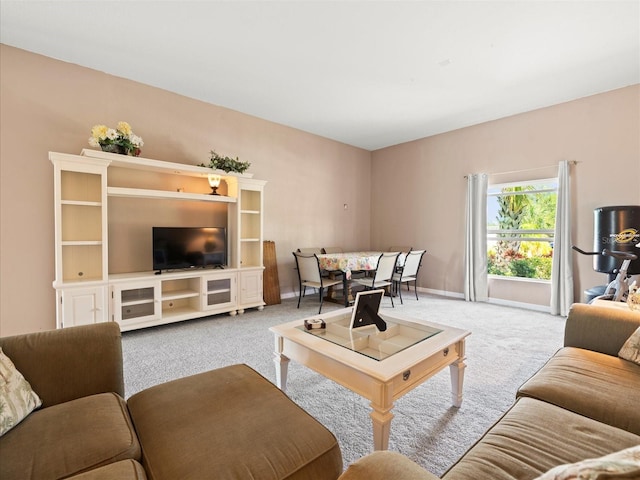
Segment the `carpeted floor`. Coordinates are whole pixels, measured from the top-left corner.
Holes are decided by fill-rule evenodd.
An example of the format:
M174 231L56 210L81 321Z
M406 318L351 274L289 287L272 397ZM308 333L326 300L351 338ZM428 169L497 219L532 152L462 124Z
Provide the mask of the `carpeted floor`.
M440 475L462 455L513 403L517 388L537 370L562 344L564 318L533 311L482 303L472 303L421 293L419 302L410 295L405 295L404 305L396 304L397 313L471 330L472 334L468 338L463 403L460 409L452 408L449 369L444 370L396 402L392 424L389 449L403 453L436 475ZM285 299L281 305L268 306L261 312L252 309L239 316L221 315L164 326L123 333L124 366L127 397L147 387L169 380L235 363L246 363L274 383L273 338L267 327L317 314L317 296L307 296L298 311L295 299ZM303 366L290 362L286 393L335 434L341 445L345 466L372 451L373 440L368 401ZM324 304L323 313L339 308L338 304ZM391 311L389 300L384 298L382 309Z

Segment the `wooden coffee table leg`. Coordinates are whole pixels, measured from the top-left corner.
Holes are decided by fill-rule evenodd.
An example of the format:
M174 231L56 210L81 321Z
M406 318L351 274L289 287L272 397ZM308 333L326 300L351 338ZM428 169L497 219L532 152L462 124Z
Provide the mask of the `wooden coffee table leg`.
M371 403L371 406L373 410L370 414L373 425L373 430L374 450L388 450L391 422L394 416L391 410L393 408L393 404L387 408L382 408Z
M450 370L452 393L452 402L454 406L459 408L461 406L463 397L463 389L464 371L467 365L464 363L465 357L465 341L463 340L457 344L457 348L459 352L459 357L457 361L450 365Z
M290 359L283 354L284 348L284 338L276 335L275 338L275 345L274 360L276 372L276 383L277 387L284 391L286 390L286 383L289 363Z

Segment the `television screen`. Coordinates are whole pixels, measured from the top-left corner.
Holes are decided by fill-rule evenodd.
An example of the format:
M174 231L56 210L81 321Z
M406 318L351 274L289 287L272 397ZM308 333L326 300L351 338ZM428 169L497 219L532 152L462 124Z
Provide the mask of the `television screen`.
M197 267L223 267L227 265L227 252L226 229L221 227L152 227L153 247L153 270L160 270L183 269Z

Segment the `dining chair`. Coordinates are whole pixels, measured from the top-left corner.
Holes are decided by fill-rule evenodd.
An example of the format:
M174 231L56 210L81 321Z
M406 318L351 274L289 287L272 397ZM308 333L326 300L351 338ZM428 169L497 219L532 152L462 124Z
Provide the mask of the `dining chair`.
M300 253L307 255L320 254L325 253L323 248L317 247L309 247L307 248L298 248L295 252ZM322 276L325 277L329 277L329 273L323 271ZM296 269L297 271L297 266Z
M393 252L400 252L398 260L395 271L397 273L401 273L404 263L407 254L412 251L413 247L407 246L391 246L388 251Z
M325 288L342 283L342 280L330 279L322 276L318 258L315 254L308 255L297 252L292 252L295 258L299 281L299 296L297 308L299 308L301 299L305 294L307 286L319 290L319 295L320 305L318 313L320 314L323 304L323 294Z
M408 290L410 291L410 282L414 282L414 291L416 296L416 300L418 300L417 289L417 277L425 250L411 250L406 256L403 268L393 274L393 282L395 287L395 291L399 292L399 296L402 304L403 304L402 291L402 284L407 283Z
M393 286L393 277L398 257L401 252L395 251L397 252L383 252L378 259L377 267L372 277L358 278L352 280L353 282L361 285L368 289L378 289ZM392 307L395 307L393 300L392 292L390 291L390 295Z

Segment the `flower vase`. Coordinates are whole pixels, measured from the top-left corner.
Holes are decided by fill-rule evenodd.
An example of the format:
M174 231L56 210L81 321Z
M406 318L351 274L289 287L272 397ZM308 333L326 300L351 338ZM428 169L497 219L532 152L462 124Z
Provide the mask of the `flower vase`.
M105 145L101 145L101 147L102 151L106 152L119 154L123 155L127 155L128 154L127 150L124 146L115 144L109 144Z

